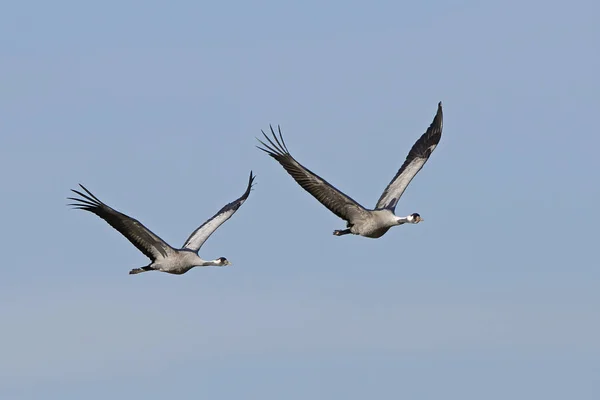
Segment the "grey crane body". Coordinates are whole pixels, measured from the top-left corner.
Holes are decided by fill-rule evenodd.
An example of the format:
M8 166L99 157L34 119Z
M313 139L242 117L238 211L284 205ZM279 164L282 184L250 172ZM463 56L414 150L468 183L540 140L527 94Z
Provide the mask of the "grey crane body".
M370 238L378 238L384 235L391 227L407 223L417 223L412 221L412 215L408 217L397 217L391 210L385 209L380 210L365 210L365 213L359 217L348 221L346 230L338 230L334 231L334 235L339 236L350 233Z
M252 188L255 176L251 172L247 188L242 196L221 208L217 213L193 232L186 241L182 248L176 250L156 235L137 220L115 210L101 201L82 185L79 185L84 192L72 189L80 198L67 198L77 202L68 205L91 212L97 215L118 231L151 260L151 263L144 267L132 269L129 273L134 274L150 271L159 271L179 275L183 274L195 267L210 266L224 267L231 264L224 256L213 260L204 260L198 254L200 248L213 232L233 215L245 201L248 197Z
M351 198L337 189L322 178L302 165L292 156L288 150L279 127L277 135L271 125L271 137L262 132L267 142L259 141L263 147L257 147L279 162L298 184L338 217L347 221L347 229L333 231L334 235L339 236L353 234L371 238L378 238L384 235L391 227L407 223L416 224L424 220L417 212L404 217L396 216L394 212L399 199L412 180L425 164L440 141L443 127L442 105L440 101L435 117L426 132L415 142L401 167L384 191L373 209L367 209Z
M134 269L130 271L130 275L153 270L179 275L184 274L194 267L211 266L225 266L231 264L227 261L223 261L220 259L210 261L204 260L194 251L187 249L173 249L175 250L166 257L160 257L145 267Z

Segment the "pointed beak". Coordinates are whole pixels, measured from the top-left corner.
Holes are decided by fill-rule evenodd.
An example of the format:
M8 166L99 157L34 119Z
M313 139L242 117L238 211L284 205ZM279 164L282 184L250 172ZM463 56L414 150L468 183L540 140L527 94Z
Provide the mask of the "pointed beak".
M232 265L232 263L227 260L224 265Z
M424 219L420 217L419 218L419 222L425 221L424 220Z

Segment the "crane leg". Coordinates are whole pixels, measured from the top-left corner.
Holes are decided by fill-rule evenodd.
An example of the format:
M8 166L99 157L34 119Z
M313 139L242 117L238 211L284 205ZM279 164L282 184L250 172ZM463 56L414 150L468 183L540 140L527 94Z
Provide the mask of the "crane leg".
M152 271L155 269L148 266L146 266L144 267L132 269L129 273L130 274L137 274L143 272Z
M346 235L351 233L351 229L347 229L343 230L335 230L333 233L333 235L338 236Z

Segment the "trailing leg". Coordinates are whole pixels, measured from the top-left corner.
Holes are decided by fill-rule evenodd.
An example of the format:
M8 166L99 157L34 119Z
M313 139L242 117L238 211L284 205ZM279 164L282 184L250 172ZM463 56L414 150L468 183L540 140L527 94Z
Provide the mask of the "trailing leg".
M346 235L351 233L351 229L347 229L343 230L335 230L333 233L333 235L338 236Z
M144 267L132 269L129 273L130 274L136 274L149 271L153 271L155 269L149 266L146 266Z

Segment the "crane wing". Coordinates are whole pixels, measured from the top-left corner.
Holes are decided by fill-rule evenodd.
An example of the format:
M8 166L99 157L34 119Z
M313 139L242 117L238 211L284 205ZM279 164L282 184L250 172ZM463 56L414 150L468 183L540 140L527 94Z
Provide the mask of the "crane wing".
M437 112L431 124L427 130L414 144L404 162L392 180L388 185L382 194L376 205L376 209L389 209L394 212L397 202L412 180L423 167L438 144L441 138L443 123L442 103L439 102Z
M73 189L71 190L82 198L68 197L77 203L68 204L75 208L85 210L95 214L104 220L125 237L140 251L153 261L160 258L165 258L174 253L174 249L159 237L137 220L115 210L101 201L82 185L80 184L81 189L86 193Z
M243 195L234 201L221 208L216 214L195 230L185 242L184 247L197 252L204 243L210 236L214 232L238 210L248 197L252 188L255 177L251 171L247 188Z
M347 221L359 216L367 213L366 209L354 200L340 191L316 174L306 168L301 164L290 154L284 142L279 125L278 127L279 139L275 133L272 126L270 126L271 132L273 139L269 138L264 131L262 132L269 145L259 139L259 141L264 147L256 146L261 150L265 152L279 162L283 167L294 179L298 184L337 216Z

